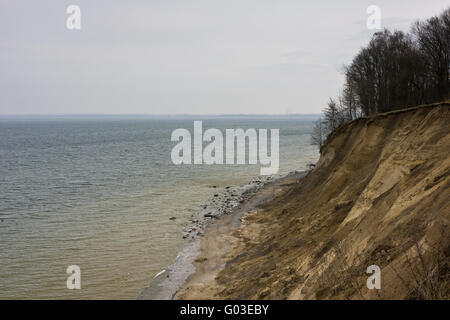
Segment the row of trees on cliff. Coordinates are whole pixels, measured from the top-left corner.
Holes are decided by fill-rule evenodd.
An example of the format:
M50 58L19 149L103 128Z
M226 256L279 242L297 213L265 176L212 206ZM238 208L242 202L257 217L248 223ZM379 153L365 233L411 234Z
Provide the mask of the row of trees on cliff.
M450 99L450 7L440 15L424 21L417 21L412 25L410 34L400 31L392 32L386 29L381 32L375 33L367 46L362 48L354 58L351 64L344 67L345 83L338 97L334 99L330 98L327 106L324 110L324 118L317 121L312 138L312 143L321 147L328 134L347 122L357 118L408 107Z

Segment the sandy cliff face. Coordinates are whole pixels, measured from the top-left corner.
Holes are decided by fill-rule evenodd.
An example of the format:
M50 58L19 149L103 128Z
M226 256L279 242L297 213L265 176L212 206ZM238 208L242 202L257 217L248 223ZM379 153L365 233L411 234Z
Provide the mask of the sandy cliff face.
M234 233L235 246L223 269L215 279L217 286L215 295L205 298L248 299L262 298L271 299L337 299L449 298L450 212L450 105L445 103L385 114L353 121L339 130L329 138L322 150L320 159L315 169L304 178L258 210L245 216L243 225ZM368 290L366 268L375 264L381 268L381 290Z

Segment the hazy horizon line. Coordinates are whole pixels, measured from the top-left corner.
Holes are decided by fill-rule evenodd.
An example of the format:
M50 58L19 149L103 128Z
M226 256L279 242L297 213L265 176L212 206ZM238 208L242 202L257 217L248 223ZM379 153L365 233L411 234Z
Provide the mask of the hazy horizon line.
M0 114L0 118L13 118L36 117L125 117L135 116L156 117L203 117L201 116L210 117L228 117L232 116L237 117L247 117L262 116L266 117L275 116L319 116L323 113L275 113L271 114L267 113L232 113L202 114L181 113L173 114L163 114L141 113L116 113L107 114L97 113L93 114L85 113L76 114L66 113L50 113L48 114Z

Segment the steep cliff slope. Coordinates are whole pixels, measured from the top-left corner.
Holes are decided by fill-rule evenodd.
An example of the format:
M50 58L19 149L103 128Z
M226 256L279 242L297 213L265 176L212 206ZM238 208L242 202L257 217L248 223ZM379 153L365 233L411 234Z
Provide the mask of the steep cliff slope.
M214 298L241 299L265 298L270 299L336 299L449 298L450 212L450 103L441 103L358 119L341 128L330 137L323 148L316 168L287 191L257 210L244 216L244 223L234 234L238 241L224 268L215 279L219 286ZM366 268L375 264L381 268L381 290L368 290Z

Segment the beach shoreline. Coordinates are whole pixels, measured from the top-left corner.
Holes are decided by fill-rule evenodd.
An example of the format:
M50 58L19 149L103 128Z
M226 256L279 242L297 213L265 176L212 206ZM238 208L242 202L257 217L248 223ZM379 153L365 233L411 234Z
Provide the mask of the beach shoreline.
M214 275L224 266L223 260L232 249L236 239L233 239L232 233L241 227L243 216L254 210L260 205L272 199L282 186L301 179L308 171L292 171L286 174L276 177L271 176L255 178L243 186L227 187L225 191L212 199L208 205L211 209L202 220L191 220L191 225L185 229L183 237L186 243L175 259L173 263L162 270L155 276L149 285L136 299L141 300L158 300L183 299L185 290L189 288L190 294L195 295L191 287L199 282L205 284L214 279ZM215 203L215 207L210 206Z
M200 240L197 255L193 261L195 272L191 273L183 284L178 289L172 297L172 299L212 299L217 292L221 291L221 286L214 280L218 273L224 268L226 263L232 256L238 243L239 239L235 233L241 228L245 228L245 217L254 213L258 210L258 207L272 200L281 193L285 192L288 187L294 183L296 183L308 173L305 171L293 171L279 178L273 180L266 183L250 197L228 215L222 217L214 223L207 226L204 233Z

